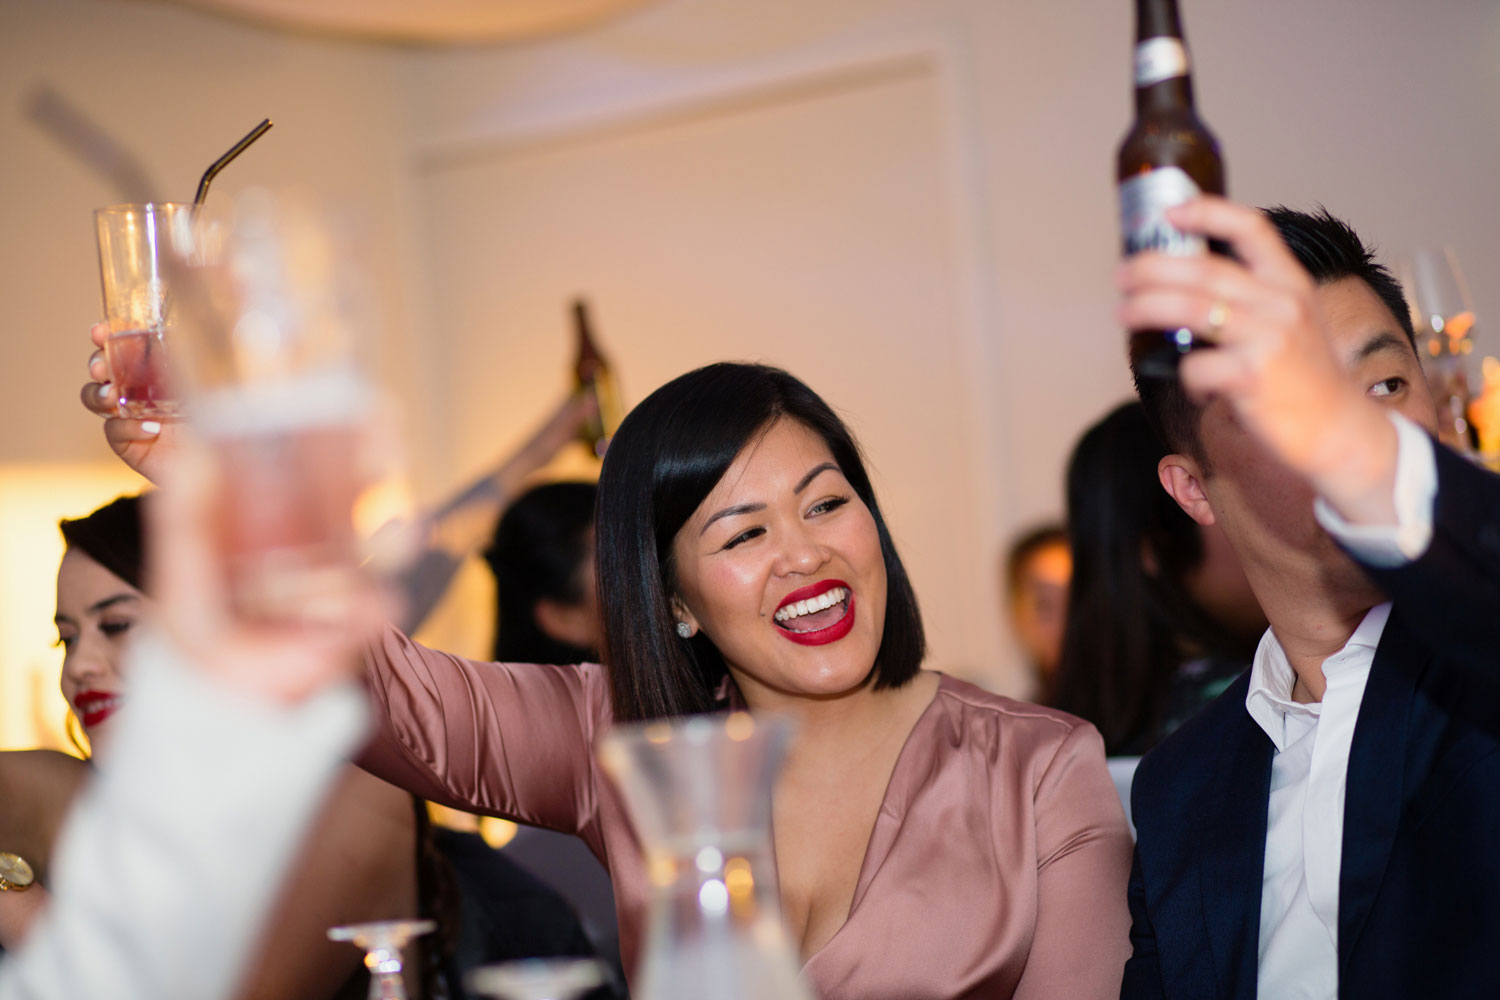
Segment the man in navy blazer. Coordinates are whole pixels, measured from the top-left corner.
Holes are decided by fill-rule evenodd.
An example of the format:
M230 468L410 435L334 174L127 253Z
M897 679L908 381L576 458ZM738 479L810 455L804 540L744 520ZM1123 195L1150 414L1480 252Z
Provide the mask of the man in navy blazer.
M1500 970L1492 953L1500 938L1500 480L1431 441L1436 418L1400 289L1347 226L1324 213L1260 212L1206 197L1172 212L1175 225L1231 244L1236 257L1171 258L1144 254L1121 266L1122 320L1133 330L1203 330L1220 346L1184 357L1177 381L1137 376L1137 389L1172 451L1158 469L1164 486L1194 520L1223 526L1271 623L1251 668L1225 694L1144 758L1131 798L1139 838L1130 886L1133 953L1124 970L1124 998L1450 998L1500 995Z

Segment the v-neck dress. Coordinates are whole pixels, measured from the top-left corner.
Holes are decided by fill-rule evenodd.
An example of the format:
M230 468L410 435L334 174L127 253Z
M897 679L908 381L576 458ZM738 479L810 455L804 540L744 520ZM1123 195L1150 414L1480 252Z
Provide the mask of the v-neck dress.
M870 837L845 925L805 964L804 975L822 1000L944 1000L1017 997L1021 1000L1086 1000L1117 996L1129 948L1126 891L1132 848L1125 818L1105 765L1102 741L1092 726L1068 715L995 695L943 675L933 700L913 727L894 768ZM441 804L579 835L612 874L623 955L629 971L641 947L649 892L643 857L620 796L595 763L594 742L610 725L607 678L598 664L565 667L477 662L429 650L392 628L366 649L366 658L377 731L359 763L377 776Z

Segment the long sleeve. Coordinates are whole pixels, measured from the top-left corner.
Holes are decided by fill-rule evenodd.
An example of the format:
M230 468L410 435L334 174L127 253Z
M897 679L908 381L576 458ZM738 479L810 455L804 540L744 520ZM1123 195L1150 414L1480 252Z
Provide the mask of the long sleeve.
M131 708L120 715L109 756L65 825L57 854L51 901L23 949L0 965L0 1000L217 1000L232 994L251 957L257 934L304 833L336 772L363 732L365 706L355 685L324 692L294 707L275 706L227 689L192 671L160 640L144 635L131 656Z
M1433 637L1445 652L1489 677L1500 678L1495 669L1500 660L1500 477L1467 461L1440 445L1434 448L1437 468L1437 491L1432 510L1432 538L1425 551L1414 561L1399 566L1366 566L1367 571L1421 635Z
M1125 966L1123 983L1120 994L1122 1000L1161 1000L1165 996L1156 944L1155 931L1146 908L1144 884L1138 851L1132 866L1128 894L1128 902L1131 919L1130 937L1132 953Z
M607 698L602 669L596 665L568 666L480 663L426 649L393 628L368 647L365 656L376 719L375 737L358 762L373 774L424 797L448 805L572 833L582 833L597 813L593 736L607 724Z
M1038 876L1036 928L1025 970L1014 994L1015 1000L1042 1000L1062 996L1082 1000L1118 996L1123 966L1130 952L1126 891L1131 855L1131 843L1122 808L1107 771L1102 740L1094 727L1080 723L1065 739L1041 777L1036 794Z

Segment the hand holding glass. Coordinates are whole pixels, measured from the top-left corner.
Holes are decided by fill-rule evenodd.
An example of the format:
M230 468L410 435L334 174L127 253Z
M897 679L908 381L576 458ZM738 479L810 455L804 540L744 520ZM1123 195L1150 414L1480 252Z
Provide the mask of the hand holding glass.
M118 415L132 419L176 417L179 403L168 382L167 352L176 311L169 278L172 256L181 249L191 223L193 206L177 203L120 204L97 210L95 216L105 314L110 333L103 349L117 395Z

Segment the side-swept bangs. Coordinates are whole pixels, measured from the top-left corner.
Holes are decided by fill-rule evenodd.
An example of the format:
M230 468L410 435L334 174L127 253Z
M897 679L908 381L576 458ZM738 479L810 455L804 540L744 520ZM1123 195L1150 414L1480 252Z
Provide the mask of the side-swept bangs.
M746 446L781 419L793 419L818 435L828 446L841 471L875 519L885 565L888 591L882 641L872 670L876 689L901 686L915 675L925 654L925 637L916 599L877 503L858 445L841 420L817 394L785 371L764 365L719 363L687 373L656 390L627 416L609 446L599 484L596 517L599 602L604 618L604 659L609 671L613 714L617 721L637 721L712 711L727 668L716 647L702 634L686 640L677 636L670 602L676 586L673 546L674 538Z

